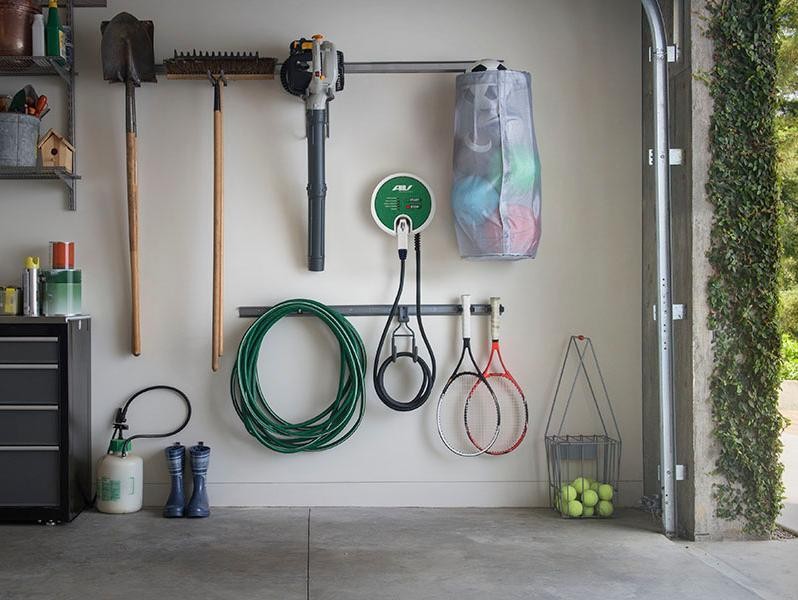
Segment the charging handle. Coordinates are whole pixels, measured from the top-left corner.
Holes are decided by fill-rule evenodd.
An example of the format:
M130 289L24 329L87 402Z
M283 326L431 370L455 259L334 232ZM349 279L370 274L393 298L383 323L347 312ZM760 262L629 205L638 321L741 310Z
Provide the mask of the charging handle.
M409 237L411 226L410 220L406 217L399 217L396 222L396 232L398 249L399 255L402 260L406 259L409 243Z

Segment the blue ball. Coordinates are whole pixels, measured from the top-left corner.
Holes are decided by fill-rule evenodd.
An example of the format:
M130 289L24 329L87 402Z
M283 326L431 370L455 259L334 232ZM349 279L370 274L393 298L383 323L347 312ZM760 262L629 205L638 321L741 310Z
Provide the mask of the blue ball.
M452 190L452 205L455 217L461 226L467 228L477 228L487 219L496 213L499 206L500 194L488 180L477 176L466 176L455 181Z

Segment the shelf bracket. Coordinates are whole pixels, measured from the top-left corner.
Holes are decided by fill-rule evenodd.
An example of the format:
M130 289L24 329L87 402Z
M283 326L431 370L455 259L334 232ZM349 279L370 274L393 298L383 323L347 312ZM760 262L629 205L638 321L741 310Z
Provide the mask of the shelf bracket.
M71 74L69 69L63 65L57 60L53 58L49 58L48 62L56 72L68 85L72 84Z

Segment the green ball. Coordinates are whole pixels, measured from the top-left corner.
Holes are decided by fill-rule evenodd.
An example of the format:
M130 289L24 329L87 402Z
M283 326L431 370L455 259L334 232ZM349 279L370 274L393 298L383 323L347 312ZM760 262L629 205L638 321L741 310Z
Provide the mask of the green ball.
M602 500L608 501L612 499L614 491L612 486L608 484L601 484L597 490L599 498Z
M571 501L575 500L577 496L577 491L572 485L564 484L561 489L561 494L563 503L566 504Z
M536 180L539 167L534 153L522 146L515 145L510 147L508 162L508 168L506 174L506 181L512 192L516 193L531 192Z
M590 487L590 489L597 492L601 484L599 481L593 481L589 487Z
M578 494L582 494L585 489L589 488L589 479L583 477L579 477L574 480L571 485L576 491Z
M568 503L567 508L569 516L574 518L582 516L583 512L583 506L581 502L577 500L573 500Z
M592 490L588 489L583 492L582 497L582 502L585 507L593 507L599 502L599 498L597 493Z
M608 517L612 515L614 511L614 507L611 501L602 500L598 502L596 509L601 517Z
M590 517L594 516L594 512L595 510L593 506L584 506L582 516L585 517Z

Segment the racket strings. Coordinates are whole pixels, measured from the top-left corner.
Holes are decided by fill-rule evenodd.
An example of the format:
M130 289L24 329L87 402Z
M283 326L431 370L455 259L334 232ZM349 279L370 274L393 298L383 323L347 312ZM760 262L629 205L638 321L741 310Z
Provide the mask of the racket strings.
M499 412L501 419L501 425L498 436L492 446L488 447L490 439L482 433L471 433L471 438L477 448L485 450L493 455L507 453L515 449L525 437L528 425L528 408L523 394L513 379L506 374L488 374L486 378L494 392L499 405ZM472 427L471 419L466 419L466 426L469 432L476 428L479 432L482 428Z
M496 398L492 389L485 379L473 373L461 373L452 380L441 397L438 407L438 428L442 441L451 451L462 456L475 456L484 452L492 446L500 431L500 414ZM480 448L471 440L471 435L475 435L484 442ZM470 433L467 423L474 429L474 433Z

